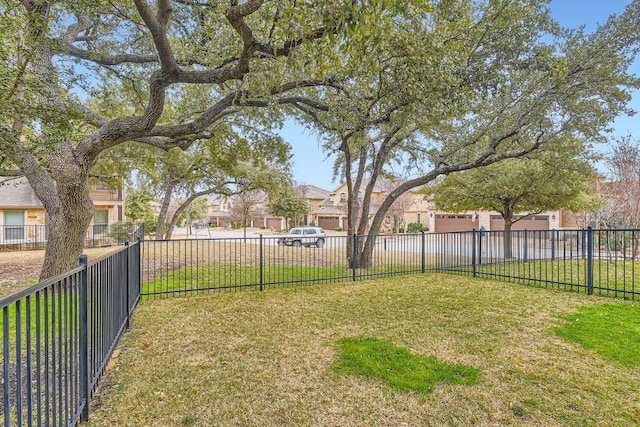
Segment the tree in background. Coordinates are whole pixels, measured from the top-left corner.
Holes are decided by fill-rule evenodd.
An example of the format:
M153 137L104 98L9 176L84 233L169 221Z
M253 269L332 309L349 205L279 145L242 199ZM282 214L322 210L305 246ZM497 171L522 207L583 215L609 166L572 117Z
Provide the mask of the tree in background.
M413 206L413 196L408 192L406 192L398 197L388 210L388 216L391 223L389 228L394 232L399 232L400 230L407 231L406 216L407 211ZM391 192L404 181L399 181L381 180L381 188L386 192Z
M617 139L612 146L611 154L606 159L609 171L610 179L605 188L609 199L612 204L617 207L617 217L619 226L630 228L640 228L640 142L632 140L631 136L629 135L624 137Z
M309 210L309 206L308 202L304 197L297 194L291 185L281 188L281 189L270 194L267 208L271 214L286 219L287 228L293 225L293 227L302 223Z
M218 124L216 133L207 139L198 140L187 150L173 149L165 151L150 147L142 147L136 146L128 150L127 157L131 158L137 175L150 185L161 202L155 239L170 239L178 216L197 198L210 194L230 196L255 189L267 189L279 183L290 174L290 147L281 137L266 130L260 130L253 126L249 126L246 120L242 122L233 122Z
M594 172L588 159L583 157L577 145L576 151L542 155L520 159L505 160L500 163L481 168L450 174L438 184L424 190L439 210L454 212L476 210L497 211L505 221L505 258L511 258L511 232L513 224L527 217L547 211L565 208L576 211L585 207L579 204L584 201L582 195L589 191L589 185L594 177Z
M267 198L265 191L253 189L242 191L231 197L232 208L231 206L231 220L235 221L241 225L243 229L243 236L246 240L246 230L248 223L250 223L253 217L262 214L261 205L266 202Z
M339 91L324 90L321 99L329 110L309 112L313 123L320 128L326 142L323 148L337 156L336 173L345 177L349 193L347 212L349 233L370 234L357 241L358 248L347 247L350 266L355 255L358 267L370 267L376 237L393 203L406 191L426 185L452 173L483 167L509 159L522 158L537 152L554 153L564 150L563 143L580 144L586 149L618 114L631 112L626 106L630 88L638 87L638 80L626 72L637 54L640 19L640 2L633 1L622 16L611 18L590 35L581 30L564 32L550 17L545 0L524 2L475 2L435 2L430 13L416 13L404 20L394 20L370 34L371 43L366 56L358 58L360 66L342 83ZM387 194L369 223L373 191L380 177L411 177ZM366 182L362 199L353 197Z
M194 222L201 221L207 219L208 207L207 201L206 197L198 197L190 203L182 210L178 216L177 221L179 223L184 223L187 229L187 234L193 234L192 226Z
M145 233L150 233L155 231L155 227L157 227L157 222L154 215L152 206L153 194L148 187L144 186L137 188L129 188L126 193L125 202L125 216L130 221L144 224Z

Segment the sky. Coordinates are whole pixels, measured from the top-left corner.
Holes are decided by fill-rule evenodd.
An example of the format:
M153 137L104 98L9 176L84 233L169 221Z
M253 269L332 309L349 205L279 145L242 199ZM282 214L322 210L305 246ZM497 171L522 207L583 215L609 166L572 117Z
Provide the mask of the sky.
M307 184L314 185L329 191L334 190L340 183L333 180L333 158L327 158L326 154L321 150L321 144L313 131L308 130L292 121L287 121L279 134L292 145L293 160L293 176L297 184ZM611 14L620 14L631 0L553 0L550 4L550 8L553 18L565 27L576 28L584 24L586 31L592 31L600 24L604 23ZM631 134L634 139L640 139L640 117L628 117L624 116L617 119L612 126L614 130L613 137ZM640 111L640 91L635 91L630 105L635 111ZM635 62L631 70L635 73L640 75L640 59ZM601 151L606 151L606 147L596 147Z

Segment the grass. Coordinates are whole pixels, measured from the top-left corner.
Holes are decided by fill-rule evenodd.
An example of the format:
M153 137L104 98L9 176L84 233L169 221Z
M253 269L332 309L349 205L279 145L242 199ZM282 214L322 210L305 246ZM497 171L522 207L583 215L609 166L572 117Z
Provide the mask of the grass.
M375 379L382 380L398 390L405 391L415 391L421 393L430 393L438 382L452 384L477 384L479 372L475 367L461 365L454 365L438 362L434 356L428 357L411 353L408 349L394 346L391 342L370 337L346 337L339 340L339 350L337 358L332 367L337 373L352 373Z
M521 277L520 282L529 284L536 283L568 290L585 290L587 278L587 261L580 259L564 260L558 259L553 261L549 260L545 261L516 262L493 264L482 264L477 266L477 273L486 277ZM622 261L594 260L594 293L608 296L621 297L640 290L634 287L640 270L640 261Z
M97 394L99 408L91 414L89 426L214 426L384 426L396 425L633 426L640 417L640 367L610 361L593 350L556 335L556 328L566 324L565 316L605 305L636 307L634 303L605 300L584 295L448 275L424 274L373 280L271 290L263 292L220 293L181 298L146 300L138 307L113 368L106 374L106 387ZM340 358L340 339L370 336L408 350L412 356L434 357L440 364L473 366L478 369L478 383L474 386L437 382L430 393L400 390L387 382L360 375L337 375L332 367Z
M640 305L603 304L589 307L580 307L578 312L562 316L568 322L554 329L558 335L569 341L577 343L595 351L599 355L605 359L617 362L627 366L640 366Z
M248 287L257 288L262 281L264 286L273 287L300 282L319 282L348 280L352 278L353 271L345 266L300 266L284 264L271 264L263 266L262 275L259 266L242 266L211 264L188 266L176 269L154 277L154 280L142 284L141 295L151 295L159 293L189 294L198 292L202 290ZM385 266L381 268L358 269L357 273L358 277L369 277L378 275L397 274L409 271L420 271L420 266Z

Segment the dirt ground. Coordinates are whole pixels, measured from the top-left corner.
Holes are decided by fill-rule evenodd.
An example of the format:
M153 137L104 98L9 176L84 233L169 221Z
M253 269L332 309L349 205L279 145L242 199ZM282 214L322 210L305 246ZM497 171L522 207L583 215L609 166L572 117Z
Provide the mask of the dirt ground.
M32 251L24 251L0 252L0 297L5 296L36 283L37 283L44 258L44 250L34 250ZM95 259L116 250L120 247L102 248L86 249L85 252L89 257L89 259Z

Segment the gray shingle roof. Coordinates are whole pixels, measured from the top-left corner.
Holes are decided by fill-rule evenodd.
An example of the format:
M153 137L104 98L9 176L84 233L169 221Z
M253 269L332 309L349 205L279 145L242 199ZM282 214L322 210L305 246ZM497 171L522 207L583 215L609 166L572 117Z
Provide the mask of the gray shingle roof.
M43 208L42 204L33 191L26 178L19 178L13 179L0 177L0 209L15 208Z
M330 192L319 187L312 185L305 184L298 187L304 191L305 198L310 199L324 199L329 196Z

